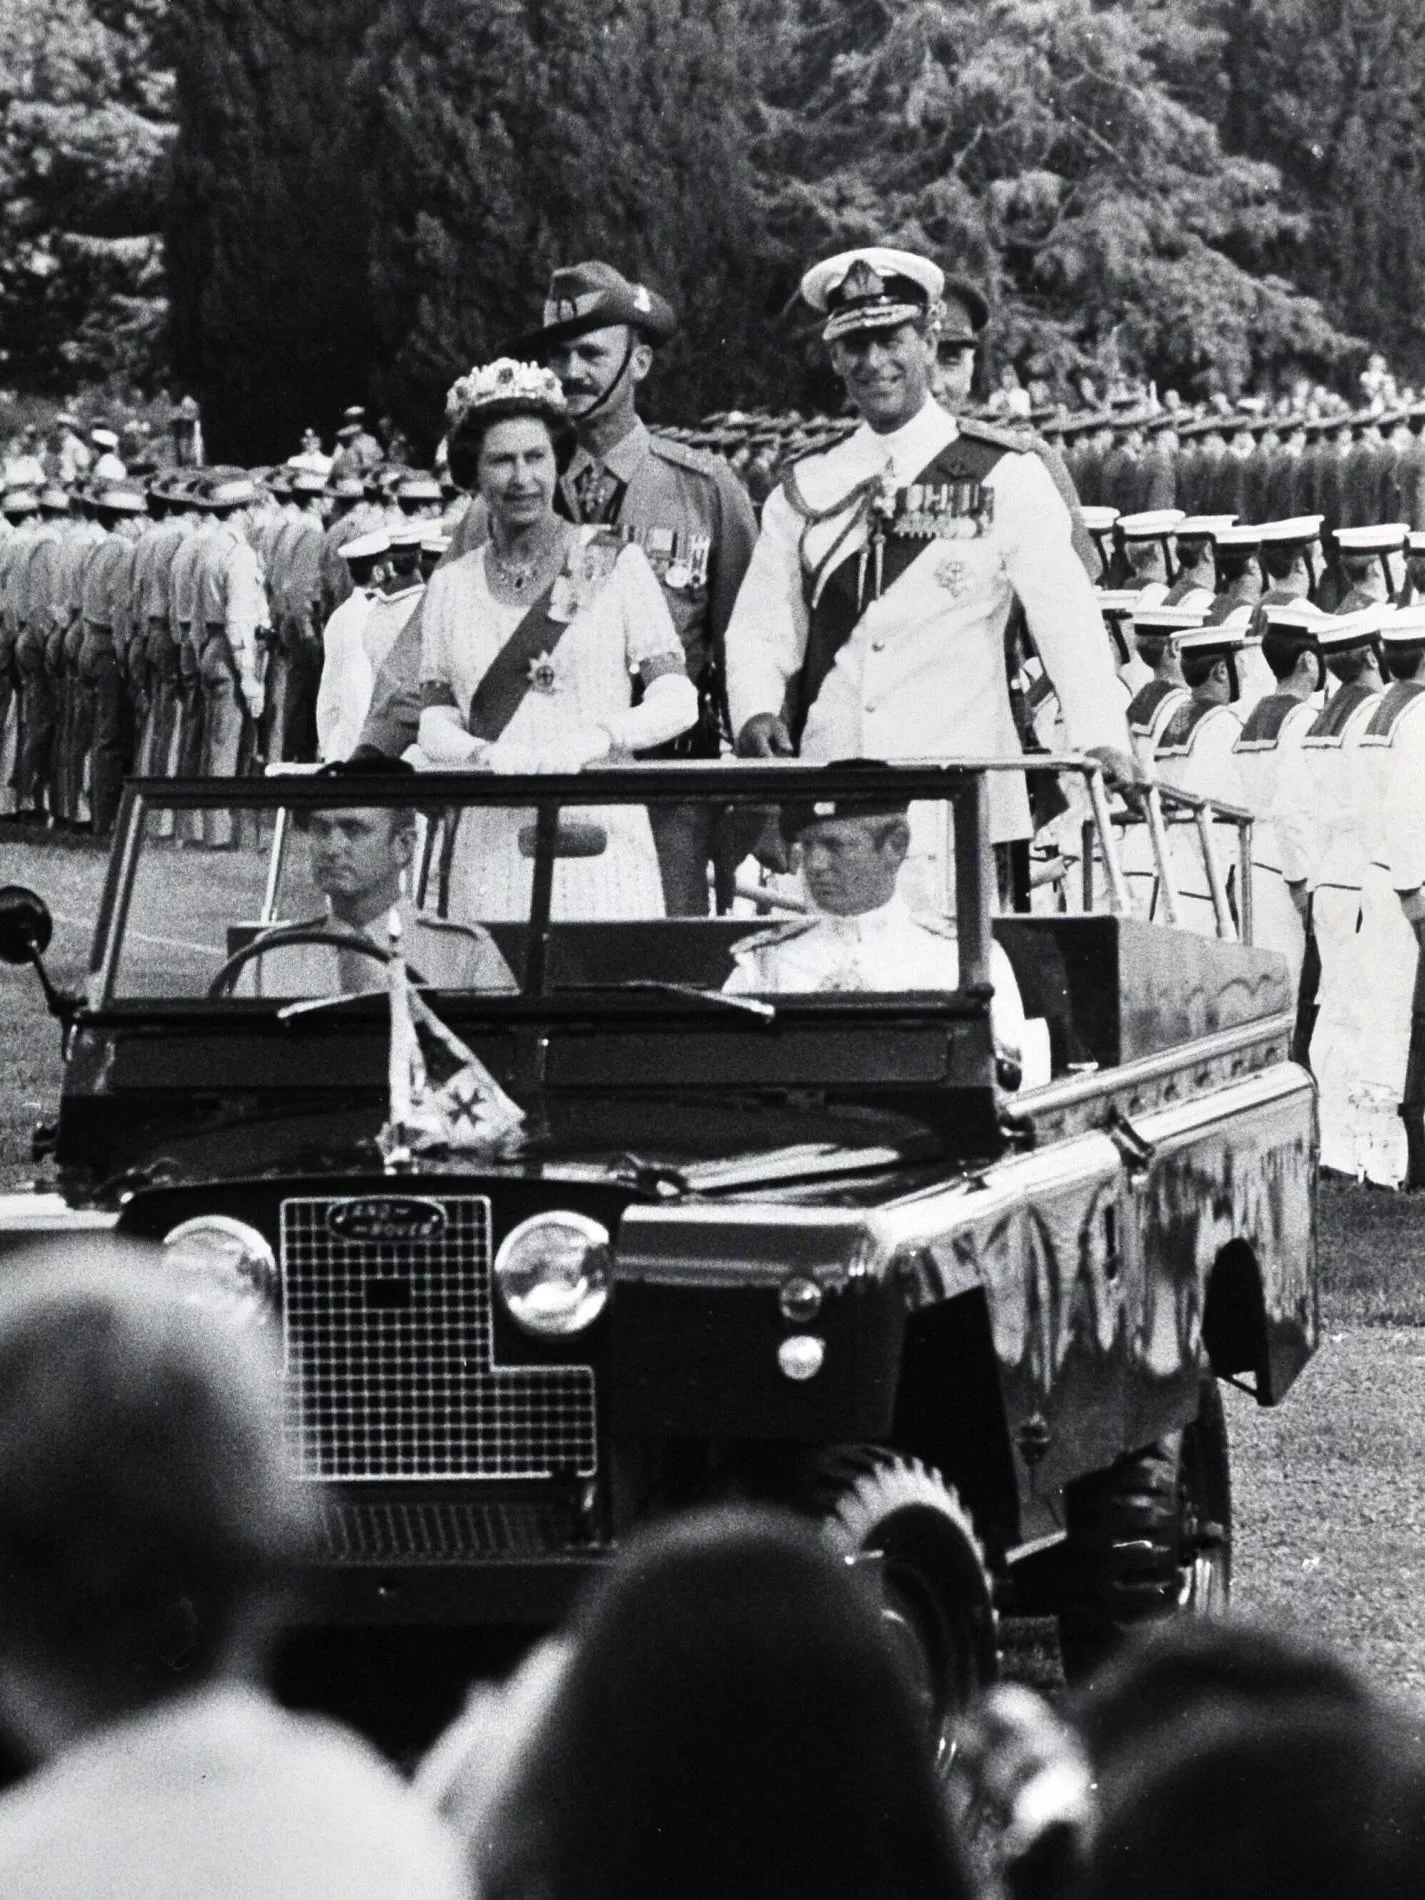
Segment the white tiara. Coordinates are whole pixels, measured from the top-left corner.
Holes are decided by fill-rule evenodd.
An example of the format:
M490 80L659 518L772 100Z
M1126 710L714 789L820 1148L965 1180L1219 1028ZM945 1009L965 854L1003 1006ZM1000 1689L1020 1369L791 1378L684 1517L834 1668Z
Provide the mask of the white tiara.
M567 407L560 381L548 368L504 357L482 367L476 367L453 384L447 395L446 415L449 426L454 427L473 411L497 402L525 401L565 414Z

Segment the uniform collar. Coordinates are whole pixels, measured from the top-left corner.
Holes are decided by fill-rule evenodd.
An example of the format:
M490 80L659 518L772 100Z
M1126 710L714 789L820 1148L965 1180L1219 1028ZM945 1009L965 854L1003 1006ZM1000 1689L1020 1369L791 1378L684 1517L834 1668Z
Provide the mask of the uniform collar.
M825 912L815 912L818 924L830 934L843 940L863 942L876 938L909 918L909 911L903 899L897 891L886 904L870 911L846 916Z
M863 421L853 437L872 459L883 463L889 460L899 480L908 480L918 473L959 434L958 425L954 417L932 398L928 397L918 413L898 429L887 433L876 433Z
M392 605L402 602L423 591L425 583L418 581L406 587L390 594L378 591L372 595L373 606Z
M609 449L606 455L599 462L581 445L577 450L565 477L566 481L573 481L587 468L597 466L607 470L621 482L627 485L647 455L650 438L649 431L641 418L635 417L633 427Z

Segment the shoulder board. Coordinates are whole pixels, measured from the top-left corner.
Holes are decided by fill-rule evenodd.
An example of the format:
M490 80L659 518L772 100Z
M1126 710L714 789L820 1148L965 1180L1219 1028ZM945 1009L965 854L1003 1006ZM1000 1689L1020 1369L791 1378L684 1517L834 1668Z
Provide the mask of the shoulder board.
M1314 721L1306 736L1305 743L1321 745L1339 745L1345 727L1359 708L1375 696L1374 689L1357 682L1341 687Z
M1391 744L1401 720L1408 709L1425 691L1425 683L1411 680L1394 682L1384 694L1367 727L1362 743Z
M443 931L478 940L486 934L476 926L457 920L442 917L423 910L414 913L412 922L422 928L437 931Z
M1259 701L1245 724L1234 750L1239 751L1274 749L1279 741L1281 730L1292 711L1303 703L1288 694L1273 694Z
M737 958L779 943L790 941L816 927L819 918L808 917L770 928L738 940L732 947L732 955Z
M1162 733L1157 749L1157 756L1162 757L1175 753L1184 753L1188 750L1193 737L1205 720L1214 712L1229 710L1214 701L1192 698L1175 710Z
M732 472L723 458L707 450L694 447L672 438L658 434L649 434L649 450L663 460L682 468L713 478L725 473L731 476Z
M1021 454L1034 452L1034 438L1029 432L1009 429L976 420L957 419L959 436L991 445L1002 450Z

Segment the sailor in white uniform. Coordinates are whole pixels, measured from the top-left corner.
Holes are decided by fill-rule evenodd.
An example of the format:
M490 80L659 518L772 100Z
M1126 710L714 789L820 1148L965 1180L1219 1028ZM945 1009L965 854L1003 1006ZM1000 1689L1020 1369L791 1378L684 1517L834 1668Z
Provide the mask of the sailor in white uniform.
M1194 602L1198 595L1204 595L1209 605L1217 590L1217 574L1215 553L1215 536L1236 523L1237 517L1233 514L1183 516L1174 531L1175 577L1164 599L1167 606Z
M1283 759L1277 794L1276 827L1282 847L1282 871L1289 886L1304 889L1309 901L1309 924L1320 960L1316 1021L1310 1043L1309 1062L1318 1084L1322 1165L1348 1175L1359 1174L1360 1090L1370 1007L1367 992L1373 978L1359 957L1362 888L1369 857L1359 826L1353 758L1378 707L1383 685L1380 654L1381 606L1368 606L1352 613L1329 615L1315 633L1329 673L1340 683L1293 752Z
M911 843L906 803L862 798L786 808L781 826L798 862L812 915L751 934L733 946L734 969L723 986L726 993L759 995L860 992L947 991L960 987L957 931L945 918L913 911L896 887ZM1037 1038L1026 1036L1024 1008L1013 969L1002 947L993 945L991 1025L1001 1059L1023 1069L1025 1085L1049 1079L1040 1059L1026 1060L1026 1043L1033 1052Z
M1405 578L1405 553L1409 532L1408 524L1398 522L1337 528L1335 538L1340 567L1346 590L1334 609L1338 613L1351 612L1368 607L1392 603Z
M1278 793L1284 760L1298 749L1320 709L1325 670L1314 630L1327 616L1304 599L1286 599L1258 606L1263 655L1276 683L1276 691L1259 701L1246 720L1234 747L1244 800L1255 817L1252 852L1254 942L1282 952L1290 963L1293 991L1299 982L1305 947L1303 908L1288 888L1283 871L1283 849L1277 822Z
M1247 639L1242 628L1206 625L1178 639L1179 658L1189 693L1164 726L1154 758L1159 777L1176 789L1239 807L1244 804L1244 793L1234 749L1243 727L1234 703L1240 699L1239 663ZM1178 926L1215 936L1219 929L1197 823L1180 818L1169 831L1169 850L1178 896ZM1230 885L1237 862L1238 830L1228 822L1214 822L1211 833L1223 886Z
M1122 548L1125 565L1130 571L1124 578L1124 585L1137 587L1144 606L1160 604L1169 594L1174 571L1173 539L1185 516L1184 511L1173 507L1120 515L1115 526L1114 533Z
M1398 1188L1406 1183L1409 1157L1401 1107L1405 1084L1419 946L1412 911L1419 911L1425 805L1425 605L1415 605L1384 617L1381 633L1383 656L1391 681L1375 708L1351 760L1357 823L1369 857L1362 884L1358 961L1369 980L1364 983L1365 1036L1362 1050L1358 1123L1358 1168L1375 1185Z
M726 634L728 697L738 749L748 756L877 757L1022 756L1005 671L1005 627L1016 596L1062 707L1074 748L1098 754L1115 781L1137 781L1109 646L1087 573L1072 544L1070 514L1026 434L956 419L930 396L937 336L955 292L936 265L911 253L873 247L836 256L806 273L801 294L826 320L822 334L863 422L847 439L795 461L765 504L761 532ZM997 842L1024 839L1032 830L1023 774L1003 771L990 778L991 837Z

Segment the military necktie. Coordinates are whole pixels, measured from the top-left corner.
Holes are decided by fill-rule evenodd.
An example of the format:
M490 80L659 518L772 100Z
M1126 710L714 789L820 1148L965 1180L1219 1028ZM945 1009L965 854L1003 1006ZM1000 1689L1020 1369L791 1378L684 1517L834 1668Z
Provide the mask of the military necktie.
M612 473L597 463L590 461L574 479L573 485L581 522L592 524L608 524L615 520L623 486Z

